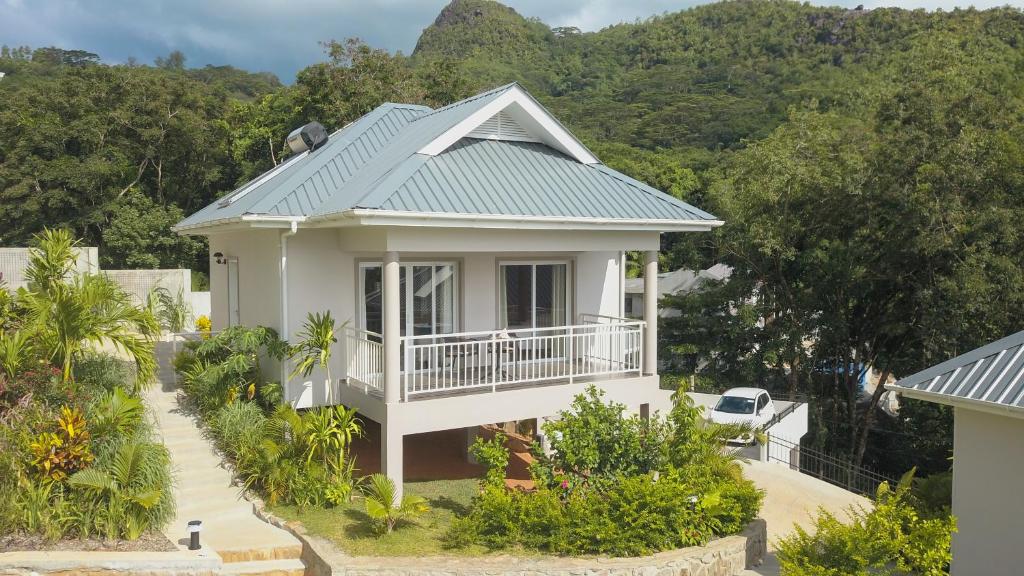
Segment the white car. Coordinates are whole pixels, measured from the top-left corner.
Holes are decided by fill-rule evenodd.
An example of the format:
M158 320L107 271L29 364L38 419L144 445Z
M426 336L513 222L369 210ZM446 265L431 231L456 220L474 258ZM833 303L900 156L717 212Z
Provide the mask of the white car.
M775 414L775 407L767 391L759 388L741 387L727 390L708 414L707 418L712 422L722 424L745 424L756 430L760 430L770 422ZM754 436L750 434L744 434L732 441L747 444L753 442Z

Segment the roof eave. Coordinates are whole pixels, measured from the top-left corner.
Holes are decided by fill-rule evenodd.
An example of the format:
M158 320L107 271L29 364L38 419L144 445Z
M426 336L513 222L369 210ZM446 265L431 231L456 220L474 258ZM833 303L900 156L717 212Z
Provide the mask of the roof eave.
M957 408L961 408L984 412L997 415L1024 419L1024 407L1009 405L1005 404L925 391L914 388L901 387L894 384L888 384L886 389L907 397L947 405Z
M709 231L723 224L721 220L682 220L531 216L515 215L411 212L355 208L336 213L309 218L309 222L348 221L347 225L446 227L520 229L605 230L676 232L694 232Z
M171 227L172 231L180 235L205 235L236 230L242 230L254 228L290 228L293 222L300 223L308 219L303 216L282 216L251 214L205 221L192 224L179 224Z

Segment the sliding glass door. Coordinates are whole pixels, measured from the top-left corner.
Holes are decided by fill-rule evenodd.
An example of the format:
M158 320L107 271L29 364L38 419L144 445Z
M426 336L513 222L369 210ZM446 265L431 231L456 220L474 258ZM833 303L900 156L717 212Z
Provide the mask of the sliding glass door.
M563 326L568 324L568 263L499 263L499 327L511 330Z
M457 293L455 262L404 264L400 265L400 328L402 336L417 335L445 334L454 332L457 324L456 311ZM382 286L382 267L380 263L365 263L360 265L361 325L366 330L379 333L383 331Z

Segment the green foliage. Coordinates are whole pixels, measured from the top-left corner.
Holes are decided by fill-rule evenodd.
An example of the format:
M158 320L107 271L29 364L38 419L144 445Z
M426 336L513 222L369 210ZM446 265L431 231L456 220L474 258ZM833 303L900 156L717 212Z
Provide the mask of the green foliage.
M175 360L175 369L182 376L184 390L204 414L208 414L238 398L264 400L261 390L267 386L261 367L261 359L282 360L288 346L278 338L276 331L270 328L260 326L252 328L243 326L232 326L211 337L188 343L187 347Z
M136 365L136 386L149 385L156 368L153 339L158 330L156 321L148 311L135 305L124 291L106 276L87 273L68 278L76 259L75 242L66 231L47 229L37 239L39 246L31 251L29 264L25 272L30 288L19 292L19 299L26 312L26 328L32 331L41 353L61 367L65 382L72 380L74 366L90 344L112 344L132 357Z
M547 479L548 484L557 484L566 478L573 486L585 482L602 482L611 481L622 475L631 476L662 469L666 461L665 444L669 431L659 419L643 420L638 415L624 416L626 408L623 404L602 401L603 392L591 385L585 393L576 397L569 410L562 411L557 419L550 420L541 427L549 440L552 454L549 458L539 453L534 475Z
M92 429L97 437L104 438L125 437L138 428L144 415L144 405L140 398L129 396L121 387L115 387L112 391L104 392L93 402L88 411Z
M102 231L103 249L101 253L101 262L104 267L117 266L131 269L192 268L205 250L206 243L192 236L184 236L173 233L170 228L185 217L183 210L176 205L164 205L155 201L133 187L110 206L112 213L109 223Z
M161 327L173 333L179 333L184 332L190 321L192 315L191 304L185 300L183 289L179 289L177 294L173 295L165 287L156 287L147 297L147 304L150 309L155 311L154 315L160 323Z
M297 360L289 377L294 377L300 374L304 377L309 376L316 367L325 371L329 395L332 393L334 385L330 370L330 364L333 347L337 342L336 334L337 330L335 321L331 315L330 310L323 313L309 313L298 336L298 342L289 349L289 359Z
M794 534L779 542L779 559L784 574L822 576L837 574L862 575L877 574L938 576L947 574L951 557L950 547L952 534L955 530L955 520L948 515L930 519L922 518L910 503L911 470L900 482L894 491L885 482L879 487L872 510L852 509L852 521L846 524L827 512L821 512L815 521L815 530L813 534L797 526Z
M40 432L31 445L33 459L31 463L39 479L43 481L59 482L64 480L71 474L86 467L94 458L90 446L90 435L84 415L77 409L62 406L53 431Z
M705 543L714 537L739 532L756 516L763 494L743 477L731 457L722 450L731 431L704 424L699 410L686 401L678 401L669 419L625 417L623 405L602 402L600 393L593 387L576 398L571 409L560 413L558 423L549 422L543 429L551 439L552 457L537 452L537 460L532 469L537 488L533 493L507 489L503 480L508 454L500 437L488 442L478 439L472 450L487 472L468 515L455 521L446 536L447 546L483 545L491 549L518 547L566 555L594 554L632 556Z
M388 477L380 473L369 476L363 488L367 516L379 523L382 532L389 535L400 522L411 520L430 510L424 497L405 493L399 500L394 482Z
M506 471L509 460L509 452L505 445L506 439L504 434L497 431L492 439L486 440L482 437L478 436L469 448L469 453L477 463L484 467L484 485L503 487L505 483Z
M174 508L170 497L164 493L170 489L169 458L166 448L159 444L126 438L113 449L109 457L98 462L96 466L75 473L69 480L70 486L82 488L93 499L89 502L102 511L97 521L107 538L123 537L129 539L135 539L148 529L161 526L173 516Z

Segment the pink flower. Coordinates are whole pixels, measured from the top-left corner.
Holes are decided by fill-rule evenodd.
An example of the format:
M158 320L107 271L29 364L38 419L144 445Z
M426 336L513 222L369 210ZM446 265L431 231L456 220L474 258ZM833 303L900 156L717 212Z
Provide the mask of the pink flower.
M568 489L569 485L567 479L563 479L561 483L561 488L564 489Z

